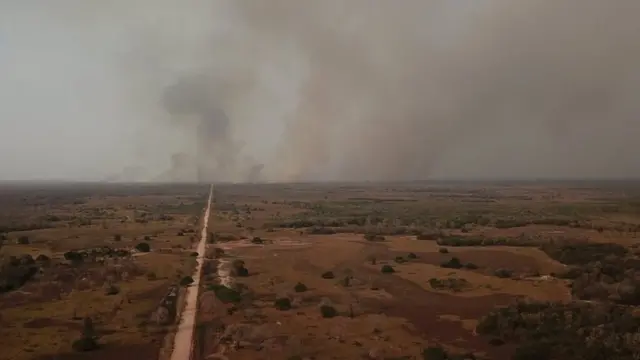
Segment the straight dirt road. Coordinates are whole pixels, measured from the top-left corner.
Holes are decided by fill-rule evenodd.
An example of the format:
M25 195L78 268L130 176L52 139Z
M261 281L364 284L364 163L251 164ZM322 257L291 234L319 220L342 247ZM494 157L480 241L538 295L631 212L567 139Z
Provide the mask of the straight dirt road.
M197 303L199 290L199 286L206 247L208 223L209 219L213 192L213 184L210 189L209 195L206 207L201 235L197 248L198 255L196 268L193 275L194 283L186 290L185 307L180 317L180 321L173 345L171 360L188 360L191 358L197 308Z

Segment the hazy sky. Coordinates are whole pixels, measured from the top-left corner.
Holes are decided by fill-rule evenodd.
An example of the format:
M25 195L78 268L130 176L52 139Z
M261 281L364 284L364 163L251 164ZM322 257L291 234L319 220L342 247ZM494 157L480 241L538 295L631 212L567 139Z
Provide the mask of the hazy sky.
M197 115L171 116L162 105L163 90L185 76L206 79L208 97L229 115L228 141L214 149L233 152L233 162L219 179L242 181L251 167L263 163L262 179L277 181L304 180L369 180L500 177L640 177L640 21L640 0L562 0L433 0L272 0L266 1L244 0L0 0L0 179L100 179L121 173L125 167L140 166L150 179L168 169L172 153L195 153Z

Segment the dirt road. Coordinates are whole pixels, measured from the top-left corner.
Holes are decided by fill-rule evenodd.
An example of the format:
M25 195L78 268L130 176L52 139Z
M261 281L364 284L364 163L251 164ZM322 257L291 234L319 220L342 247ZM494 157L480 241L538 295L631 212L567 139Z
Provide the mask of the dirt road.
M213 186L211 186L206 209L204 215L204 220L201 234L201 238L198 244L197 249L198 255L196 268L193 275L194 283L187 289L186 296L185 306L180 318L178 329L174 340L173 349L171 360L188 360L191 358L196 315L198 294L204 256L206 247L208 223L210 214L213 190Z

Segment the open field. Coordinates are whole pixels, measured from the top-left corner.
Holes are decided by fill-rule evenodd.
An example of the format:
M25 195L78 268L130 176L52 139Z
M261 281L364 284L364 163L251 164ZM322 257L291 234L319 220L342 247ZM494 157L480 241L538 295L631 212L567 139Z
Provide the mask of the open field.
M2 237L0 281L0 359L157 359L165 343L165 336L175 329L175 313L179 307L170 291L185 275L190 275L195 264L192 247L199 234L202 212L206 203L209 187L196 185L31 184L25 185L3 184L0 188L0 233ZM159 306L163 300L167 307Z
M553 183L525 182L511 183L308 184L264 185L216 185L207 256L201 288L195 359L467 359L613 359L631 359L640 353L636 334L640 324L633 307L640 304L640 263L636 249L640 227L640 185L627 182L565 182ZM219 276L229 273L233 283L221 286Z

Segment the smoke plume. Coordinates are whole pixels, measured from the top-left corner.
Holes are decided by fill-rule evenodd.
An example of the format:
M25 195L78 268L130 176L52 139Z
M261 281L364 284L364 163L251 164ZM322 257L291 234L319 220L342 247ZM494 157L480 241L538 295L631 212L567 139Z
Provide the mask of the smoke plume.
M101 153L87 145L75 149L61 139L58 147L65 149L65 166L77 166L75 174L90 169L143 167L146 173L162 173L168 168L197 168L201 181L402 180L436 178L639 177L640 100L640 2L634 0L497 1L351 0L298 1L294 0L184 0L93 1L85 0L33 1L0 3L0 35L12 35L25 24L39 24L39 36L61 35L40 44L25 25L23 42L38 50L49 44L61 58L57 68L50 66L57 57L37 56L14 60L23 67L38 64L33 90L49 71L74 81L52 81L52 93L41 98L52 102L69 93L75 107L55 115L54 119L78 118L72 127L76 138L92 137L96 128L114 124L109 132L103 131ZM7 99L0 113L27 123L40 107L11 107L20 102ZM11 96L20 96L10 85L32 79L24 74L6 78L0 85ZM40 143L51 142L45 150L57 147L43 129ZM132 145L115 151L105 146L116 143ZM1 63L10 75L21 69ZM93 152L83 163L79 155ZM48 112L32 118L51 118Z

